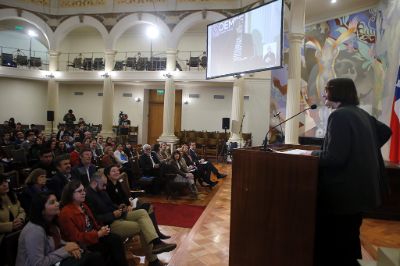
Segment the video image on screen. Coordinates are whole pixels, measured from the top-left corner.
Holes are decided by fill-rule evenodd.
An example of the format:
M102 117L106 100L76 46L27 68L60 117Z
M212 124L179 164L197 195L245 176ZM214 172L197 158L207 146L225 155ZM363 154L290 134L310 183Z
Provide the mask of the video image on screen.
M208 25L207 30L207 79L244 73L255 72L280 67L282 66L282 49L283 7L282 0L277 0L248 11L212 24Z

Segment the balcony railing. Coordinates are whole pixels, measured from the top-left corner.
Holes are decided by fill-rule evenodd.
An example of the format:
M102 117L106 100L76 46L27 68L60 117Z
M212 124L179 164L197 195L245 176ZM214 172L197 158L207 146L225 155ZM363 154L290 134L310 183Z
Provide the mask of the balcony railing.
M114 71L161 71L166 70L167 60L166 52L154 51L128 51L124 52L116 52L115 61L113 68ZM21 68L34 68L44 70L48 70L48 53L44 51L31 51L23 49L4 47L0 46L1 52L1 60L2 66ZM74 52L70 53L60 53L59 58L59 71L100 71L104 70L105 64L105 56L104 52ZM176 70L181 71L202 71L206 69L207 59L203 51L178 51L176 58Z
M8 47L0 46L1 58L1 65L3 66L19 68L30 68L44 70L48 70L48 55L47 51L36 51L32 50L20 49L12 47Z

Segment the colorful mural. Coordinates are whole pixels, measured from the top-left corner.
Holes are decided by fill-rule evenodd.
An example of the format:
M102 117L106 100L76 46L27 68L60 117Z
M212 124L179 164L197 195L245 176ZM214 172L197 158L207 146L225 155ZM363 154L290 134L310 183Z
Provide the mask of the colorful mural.
M382 97L384 86L385 71L386 65L385 55L378 55L375 48L376 44L376 21L378 14L378 9L370 9L354 14L338 18L306 27L304 46L302 50L302 86L301 90L302 108L315 103L319 106L317 111L307 113L302 119L302 135L317 137L324 137L327 119L330 112L324 105L322 94L328 80L337 77L346 77L351 78L355 81L359 95L361 107L378 117L382 111ZM271 97L271 118L274 113L280 112L280 117L284 119L286 100L286 88L287 79L286 68L272 71L273 90ZM288 48L285 52L285 61L288 57Z

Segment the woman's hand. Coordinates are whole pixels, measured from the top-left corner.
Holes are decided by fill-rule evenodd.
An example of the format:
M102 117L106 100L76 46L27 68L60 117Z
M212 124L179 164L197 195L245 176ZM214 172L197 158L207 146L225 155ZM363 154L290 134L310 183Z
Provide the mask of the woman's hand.
M113 214L115 218L120 218L122 214L122 210L120 209L116 209L118 210L113 211Z
M104 226L99 230L98 231L98 237L100 238L109 234L110 232L110 228L108 226Z
M19 218L17 218L13 220L12 227L13 230L17 230L22 228L24 224L23 220Z
M67 242L64 248L70 255L76 259L80 259L81 255L81 251L79 245L77 243L73 242Z

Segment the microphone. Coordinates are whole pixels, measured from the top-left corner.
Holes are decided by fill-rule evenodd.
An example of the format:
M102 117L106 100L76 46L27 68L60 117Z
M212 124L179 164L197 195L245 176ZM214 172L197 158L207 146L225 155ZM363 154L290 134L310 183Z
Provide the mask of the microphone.
M289 120L290 120L304 112L308 110L313 109L311 110L317 109L317 105L316 104L312 104L311 106L305 109L290 117L276 125L268 130L268 131L263 142L263 150L267 150L268 139L268 135L270 131L280 126Z
M281 113L282 112L277 112L277 113L272 116L274 117L278 117Z

